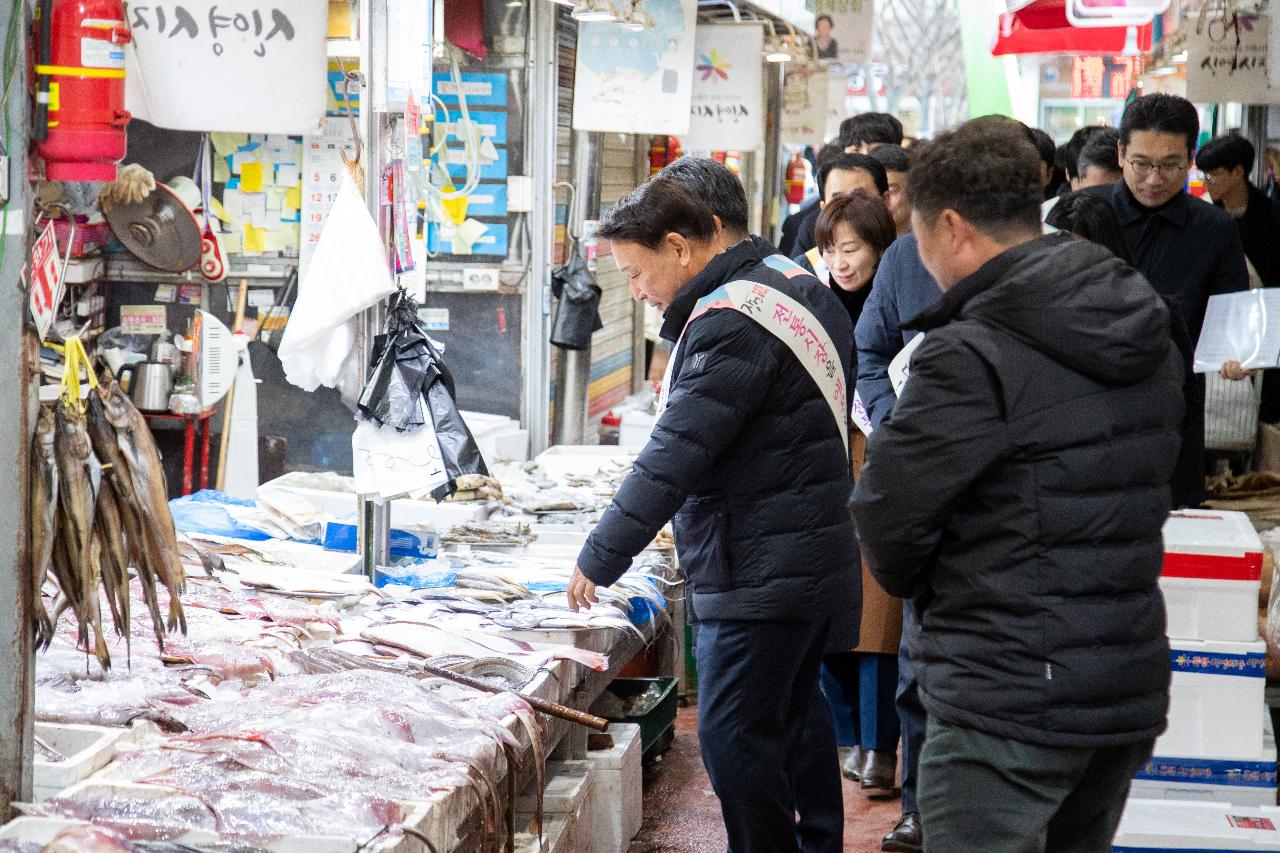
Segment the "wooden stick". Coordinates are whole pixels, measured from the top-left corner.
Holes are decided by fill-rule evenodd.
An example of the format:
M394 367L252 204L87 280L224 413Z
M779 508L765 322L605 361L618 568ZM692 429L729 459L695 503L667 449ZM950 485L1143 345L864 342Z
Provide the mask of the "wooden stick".
M606 719L537 697L516 693L537 711L602 732L606 731L609 723ZM424 671L434 676L442 678L482 691L497 694L511 691L423 661L420 665Z
M219 452L217 474L215 486L217 490L222 491L224 487L225 477L225 469L231 426L231 421L234 402L235 381L233 380L224 401L224 413ZM233 334L242 331L247 302L248 279L240 278L237 308L232 330ZM239 356L237 353L237 374Z

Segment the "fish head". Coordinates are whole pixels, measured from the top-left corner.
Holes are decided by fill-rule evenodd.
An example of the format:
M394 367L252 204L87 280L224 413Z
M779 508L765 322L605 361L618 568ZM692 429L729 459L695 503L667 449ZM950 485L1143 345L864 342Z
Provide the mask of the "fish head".
M96 390L102 402L108 421L117 428L125 427L129 424L134 406L116 381L112 381Z
M35 444L39 454L46 458L53 458L54 444L57 428L55 415L53 409L47 406L41 406L37 415L36 430L35 434L36 440Z
M88 436L84 428L84 421L77 404L64 401L56 409L56 416L57 432L56 437L57 443L64 445L75 458L82 459L88 456L91 452Z

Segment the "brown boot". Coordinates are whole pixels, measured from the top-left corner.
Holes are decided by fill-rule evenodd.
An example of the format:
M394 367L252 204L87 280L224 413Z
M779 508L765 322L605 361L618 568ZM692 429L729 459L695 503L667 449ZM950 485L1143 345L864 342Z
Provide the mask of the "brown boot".
M897 755L895 750L865 750L863 754L863 763L860 776L862 790L872 799L886 799L898 796L899 790L895 785L897 769Z
M860 780L863 761L863 752L859 746L847 749L841 749L841 753L844 754L841 769L842 774L845 778L856 782Z

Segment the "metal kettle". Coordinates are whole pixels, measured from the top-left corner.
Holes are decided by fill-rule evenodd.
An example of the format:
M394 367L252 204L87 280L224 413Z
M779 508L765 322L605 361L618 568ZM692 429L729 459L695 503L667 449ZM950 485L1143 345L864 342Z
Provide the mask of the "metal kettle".
M124 377L129 374L128 393L135 406L141 411L152 412L169 411L169 399L173 384L173 373L171 365L158 362L144 362L123 365L117 375L117 380L124 384Z

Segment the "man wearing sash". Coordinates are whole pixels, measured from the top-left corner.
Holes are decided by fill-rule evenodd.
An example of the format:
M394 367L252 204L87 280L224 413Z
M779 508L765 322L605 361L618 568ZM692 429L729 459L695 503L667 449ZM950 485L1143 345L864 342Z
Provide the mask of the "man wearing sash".
M697 637L699 680L699 738L704 762L721 804L731 851L840 851L840 827L798 838L791 770L815 696L821 656L833 614L859 610L857 544L845 505L851 486L848 438L853 328L837 297L763 242L751 237L726 250L717 242L715 217L703 201L675 181L658 178L646 183L614 206L596 233L611 241L616 262L629 279L633 295L654 305L664 314L663 337L676 343L661 397L663 407L649 442L581 553L568 595L574 608L596 601L595 586L613 583L672 517ZM840 800L840 781L829 715L821 715L829 748L831 797Z

